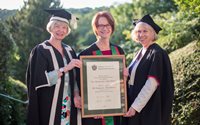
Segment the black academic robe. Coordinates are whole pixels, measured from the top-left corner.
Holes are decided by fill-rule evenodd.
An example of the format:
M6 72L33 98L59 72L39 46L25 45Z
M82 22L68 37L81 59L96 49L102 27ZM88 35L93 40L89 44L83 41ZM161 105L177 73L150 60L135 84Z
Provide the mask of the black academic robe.
M63 94L64 82L64 75L62 76L60 80L57 81L56 85L50 86L50 84L48 80L47 81L46 73L52 71L56 69L56 70L64 66L64 64L63 59L61 55L49 42L46 41L36 46L35 46L31 52L28 64L26 75L26 80L28 91L28 98L29 100L27 116L27 124L30 125L60 125L61 121L61 110ZM70 125L77 125L77 117L76 119L77 113L76 108L75 108L73 99L74 95L73 91L74 89L74 84L76 80L75 75L80 76L78 75L77 75L75 70L70 70L69 73L69 83L71 90L71 116ZM65 44L62 44L65 57L67 61L68 64L72 58L77 58L77 57L73 49L69 46Z
M124 125L170 125L171 123L171 117L172 105L174 89L174 83L172 74L172 70L170 60L167 53L158 45L154 42L147 50L145 54L141 60L136 70L134 85L127 85L128 87L128 107L130 107L141 90L148 78L150 76L155 78L159 84L159 85L154 93L148 102L145 106L140 113L136 113L136 115L130 118L127 118L128 123L125 122Z
M91 45L87 48L81 52L80 53L78 57L80 58L80 56L90 55L94 55L93 54L94 51L98 51L100 50L95 43ZM86 118L82 118L82 125L102 125L102 119ZM124 55L124 52L122 48L118 46L111 43L110 46L112 46L116 47L120 55ZM120 125L120 117L116 116L115 118L114 116L114 121L115 125ZM80 83L80 80L79 81Z

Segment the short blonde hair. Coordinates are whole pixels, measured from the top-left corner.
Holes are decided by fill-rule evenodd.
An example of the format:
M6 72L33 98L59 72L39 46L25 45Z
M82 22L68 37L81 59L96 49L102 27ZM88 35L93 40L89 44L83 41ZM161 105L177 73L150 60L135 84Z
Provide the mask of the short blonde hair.
M49 21L46 27L46 29L50 34L52 29L56 23L62 22L63 21L56 20L53 20ZM68 28L68 32L67 35L69 35L71 31L71 28L70 28L68 23L65 22Z
M139 42L138 37L137 33L138 35L138 28L139 30L142 26L143 27L152 33L153 33L154 37L153 41L156 41L158 38L158 36L154 29L148 24L143 22L139 22L139 24L138 22L133 30L132 29L131 36L132 40L136 41L134 42Z

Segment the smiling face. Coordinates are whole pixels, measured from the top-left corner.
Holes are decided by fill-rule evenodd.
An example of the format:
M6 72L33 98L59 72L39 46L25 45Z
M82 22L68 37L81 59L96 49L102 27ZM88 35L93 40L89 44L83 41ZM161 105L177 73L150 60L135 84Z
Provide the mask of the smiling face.
M51 35L51 37L52 37L57 40L61 41L62 40L68 35L69 29L67 23L60 21L55 21L53 22L52 23L50 29L49 27L49 31Z
M100 17L98 21L97 28L97 36L102 39L109 39L112 33L112 28L108 21L105 17Z
M133 39L134 40L137 42L142 43L140 44L144 47L147 47L152 44L155 40L156 34L152 27L146 23L141 22L137 24L132 33Z
M113 16L111 15L112 14L106 11L99 11L101 12L97 12L94 16L92 20L92 24L91 22L93 30L98 40L99 39L106 38L110 38L110 37L113 33L115 29L115 22Z

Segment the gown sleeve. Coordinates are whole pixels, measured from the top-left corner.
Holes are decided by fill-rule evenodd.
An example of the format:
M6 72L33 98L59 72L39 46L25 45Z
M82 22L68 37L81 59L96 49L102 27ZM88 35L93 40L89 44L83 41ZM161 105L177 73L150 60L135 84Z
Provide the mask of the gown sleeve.
M50 84L50 86L52 86L56 84L59 77L58 76L58 71L56 70L54 70L47 73L47 78Z
M155 91L157 87L158 84L154 78L148 78L148 79L143 87L139 93L135 100L131 106L132 107L138 112L142 112L141 111L145 106Z
M158 51L153 55L151 67L149 71L148 78L150 77L155 78L159 85L158 86L160 90L161 98L161 115L163 123L170 123L172 107L172 105L174 94L174 85L172 69L170 60L168 55L164 50L162 51Z
M39 46L36 46L31 52L28 62L28 65L26 73L26 82L28 90L28 98L29 102L28 105L27 122L29 124L39 124L39 117L38 94L36 88L36 87L41 85L44 84L48 84L46 77L45 70L46 72L47 62L39 49Z

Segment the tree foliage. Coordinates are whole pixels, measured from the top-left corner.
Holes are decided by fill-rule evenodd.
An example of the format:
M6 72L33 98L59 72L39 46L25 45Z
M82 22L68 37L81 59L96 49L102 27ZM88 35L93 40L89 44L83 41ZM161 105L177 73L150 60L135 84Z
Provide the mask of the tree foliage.
M183 47L192 41L199 39L200 39L200 25L198 22L200 21L200 17L192 17L192 15L186 15L186 14L182 12L177 12L179 13L166 13L161 15L161 17L159 17L159 23L162 27L163 29L160 34L160 38L157 42L169 53L175 50Z
M0 9L0 20L5 20L11 16L13 16L15 14L16 10L10 10L2 9L4 10Z
M133 12L136 13L133 15L141 17L142 16L145 14L149 14L154 15L163 13L168 12L176 11L177 9L175 4L173 0L147 0L149 1L143 0L133 0L134 10Z
M187 12L192 13L200 14L200 1L198 0L174 0L179 7L180 10L183 11Z
M0 46L2 47L0 50L0 58L1 56L0 65L0 105L0 124L5 125L16 125L23 124L24 122L25 113L25 109L24 105L13 101L3 96L2 95L2 94L10 96L10 95L14 96L18 98L22 98L22 97L26 98L26 95L25 88L23 88L18 85L14 84L15 83L14 81L12 82L9 80L12 79L8 76L12 73L13 69L12 68L13 64L15 61L14 54L15 56L16 47L15 42L9 32L9 30L6 26L6 24L0 23ZM25 86L22 84L21 82L21 86Z
M1 50L0 48L0 58L1 56L0 65L0 86L1 84L0 88L0 92L2 93L5 92L5 87L6 83L8 80L8 76L9 72L8 72L9 70L7 69L8 67L7 63L9 62L9 58L11 58L9 56L11 55L12 47L12 41L9 37L7 33L8 33L8 32L2 23L0 23L0 44L2 48ZM1 97L0 98L0 103L3 104L7 104L3 106L0 106L0 123L5 123L10 120L8 116L10 115L9 112L10 111L9 108L8 102ZM6 114L3 114L4 113Z
M48 39L48 34L46 31L46 26L48 19L47 17L49 16L48 14L44 12L45 7L46 8L55 7L55 8L59 6L59 1L55 0L30 0L24 3L26 4L22 7L22 9L17 12L15 16L14 16L9 20L7 22L8 25L12 35L15 40L19 50L18 49L19 58L18 62L16 64L16 71L17 71L14 76L14 78L16 78L24 82L25 80L25 73L27 64L27 60L30 52L33 47L37 44L47 39Z

